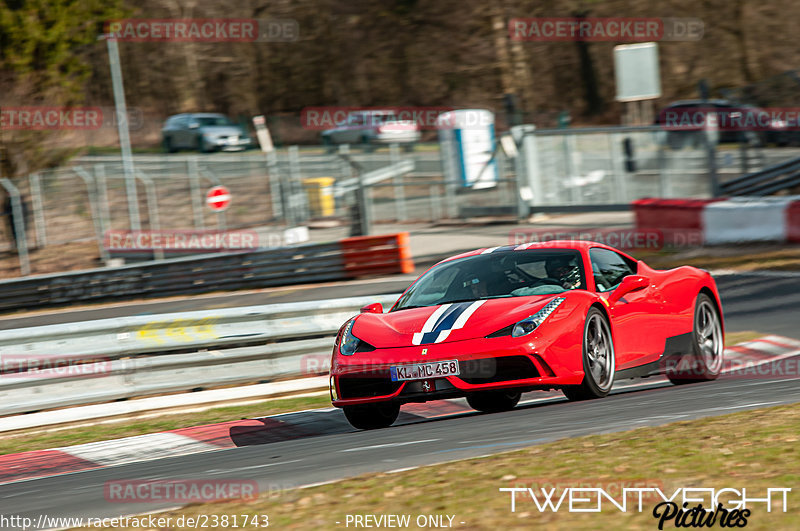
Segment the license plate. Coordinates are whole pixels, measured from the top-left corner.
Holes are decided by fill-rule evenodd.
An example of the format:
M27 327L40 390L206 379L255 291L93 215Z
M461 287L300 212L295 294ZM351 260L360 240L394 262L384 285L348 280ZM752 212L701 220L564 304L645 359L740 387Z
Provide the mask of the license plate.
M416 380L450 376L459 374L458 360L447 360L445 361L432 362L413 364L408 364L390 367L391 381L399 381Z

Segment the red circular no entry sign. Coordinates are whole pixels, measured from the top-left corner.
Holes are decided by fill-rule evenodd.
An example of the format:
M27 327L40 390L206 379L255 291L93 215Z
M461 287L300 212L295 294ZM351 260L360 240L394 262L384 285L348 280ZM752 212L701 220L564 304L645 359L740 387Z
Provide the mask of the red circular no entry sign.
M229 190L224 186L213 186L206 194L206 203L213 211L220 211L224 210L228 207L231 198Z

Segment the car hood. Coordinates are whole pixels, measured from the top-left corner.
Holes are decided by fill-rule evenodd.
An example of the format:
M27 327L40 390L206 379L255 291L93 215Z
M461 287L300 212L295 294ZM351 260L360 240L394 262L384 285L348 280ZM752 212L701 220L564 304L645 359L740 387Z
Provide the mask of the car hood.
M204 126L200 128L202 133L206 133L214 135L223 136L230 136L235 135L242 136L246 136L244 132L241 127L235 126Z
M403 347L424 344L459 341L484 337L535 313L555 297L560 296L565 297L567 293L556 295L543 295L490 299L478 301L440 305L402 310L394 312L379 314L364 313L359 315L354 323L353 332L358 338L378 348Z

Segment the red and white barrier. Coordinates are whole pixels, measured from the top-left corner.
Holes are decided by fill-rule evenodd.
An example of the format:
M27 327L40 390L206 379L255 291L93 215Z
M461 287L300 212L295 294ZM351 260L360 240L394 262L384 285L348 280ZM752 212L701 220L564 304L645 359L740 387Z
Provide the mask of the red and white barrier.
M753 242L800 242L800 196L782 196L780 197L737 197L724 200L670 199L641 199L633 202L632 206L634 211L637 229L683 230L702 230L704 244L719 244Z
M411 253L408 231L389 235L351 237L339 240L344 271L349 278L353 278L368 275L401 273L406 274L414 272L414 265Z

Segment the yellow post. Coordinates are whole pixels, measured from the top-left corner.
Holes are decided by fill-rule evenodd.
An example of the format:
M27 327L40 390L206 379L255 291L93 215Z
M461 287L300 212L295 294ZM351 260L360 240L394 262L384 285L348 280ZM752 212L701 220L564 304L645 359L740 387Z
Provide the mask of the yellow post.
M307 195L311 216L316 218L333 216L335 211L335 203L333 189L335 178L331 177L319 177L317 178L309 178L303 180L303 186Z

